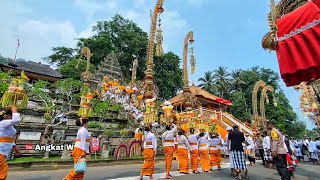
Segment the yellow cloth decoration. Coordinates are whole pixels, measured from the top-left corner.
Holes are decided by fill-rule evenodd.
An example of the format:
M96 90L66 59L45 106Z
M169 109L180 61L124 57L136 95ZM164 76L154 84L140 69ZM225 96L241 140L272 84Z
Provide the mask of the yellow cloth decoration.
M272 140L276 141L280 140L279 139L277 132L276 133L273 129L271 132L271 136Z

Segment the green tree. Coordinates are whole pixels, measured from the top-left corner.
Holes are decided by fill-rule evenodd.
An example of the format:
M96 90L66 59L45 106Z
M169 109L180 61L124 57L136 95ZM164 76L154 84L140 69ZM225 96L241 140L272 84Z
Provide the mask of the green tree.
M207 71L206 73L205 71L204 77L198 79L198 80L200 83L198 86L208 92L214 94L218 91L217 87L214 81L213 74L213 72L211 71Z
M181 90L183 85L182 78L182 68L181 70L179 66L180 64L180 58L175 54L171 52L169 52L160 57L155 57L154 61L155 65L155 77L156 83L159 89L159 95L160 99L169 99L173 97L177 94L178 90Z
M51 49L53 52L53 54L43 59L52 64L58 64L56 65L60 66L68 62L74 58L76 54L76 50L72 48L65 47L61 46L63 47L54 47Z
M44 116L46 120L52 122L49 124L53 124L53 116L55 113L57 109L56 103L56 99L51 96L50 95L50 88L51 86L49 82L40 80L41 81L37 81L30 90L29 92L29 96L34 99L42 102L43 103L43 107L46 112Z
M218 69L214 71L213 77L214 77L216 85L217 85L219 93L220 96L224 98L228 97L228 94L231 81L230 74L227 70L227 68L225 67L218 67Z
M79 92L82 85L82 82L78 80L75 80L71 78L67 78L67 79L60 80L56 82L55 82L54 86L55 88L56 94L59 98L61 100L64 102L66 102L68 106L68 108L66 108L66 111L70 112L72 107L72 104L78 103L77 100L80 96Z
M9 86L11 77L10 76L9 74L2 72L0 72L0 95L1 95L6 91L7 91Z
M243 93L239 91L234 91L231 95L230 99L232 100L233 105L230 109L231 114L232 114L237 118L243 121L243 122L246 121L250 122L252 118L252 116L250 112L248 112L245 106L246 103L244 98L243 97Z
M243 79L242 74L243 74L242 70L233 70L231 73L232 80L231 82L232 86L235 91L239 91L243 100L243 103L245 108L245 112L248 113L248 109L247 104L245 98L245 94L244 96L243 89L242 91L244 85L247 85L245 81Z
M265 104L266 117L276 124L277 127L285 132L290 136L300 137L306 133L305 124L298 120L297 116L285 95L281 89L279 83L279 77L277 73L270 69L255 67L245 70L238 70L228 73L226 68L221 67L214 71L215 73L214 79L220 84L224 84L229 87L224 94L227 93L227 98L232 101L233 105L229 110L234 116L240 120L245 121L251 121L252 117L252 92L253 88L257 81L262 80L266 82L269 85L273 86L275 91L274 95L277 101L277 105L278 106L274 107L273 103ZM258 106L259 108L260 99L259 101L261 90L258 93ZM271 92L268 96L272 98ZM246 112L246 106L249 109ZM232 78L230 80L230 73ZM210 76L207 75L209 80ZM201 82L207 82L202 80ZM227 85L231 83L231 86ZM225 89L219 89L220 91ZM270 102L273 101L270 98Z
M104 57L113 50L118 57L122 72L126 80L130 80L131 75L130 72L130 68L135 56L139 56L139 67L137 71L137 79L141 79L144 77L145 63L146 49L148 41L148 37L147 33L142 30L139 26L130 20L124 18L117 13L110 21L100 21L96 23L98 24L92 28L95 34L92 38L83 39L83 38L79 40L78 47L88 46L94 54L92 62L97 65L102 61Z
M77 44L77 48L57 47L53 48L53 54L44 59L51 63L55 63L59 66L65 65L65 64L73 59L83 57L80 53L81 47L85 46L89 47L93 55L91 61L97 67L103 59L109 54L113 51L116 54L126 81L130 81L131 75L130 70L132 63L135 58L134 56L138 57L139 61L139 66L137 70L137 79L141 79L144 77L146 50L147 45L148 41L148 37L147 33L142 30L138 25L133 22L129 20L124 18L118 14L117 14L108 21L98 21L96 25L92 27L95 34L91 37L87 38L79 38ZM75 76L67 76L73 78Z
M59 66L58 70L64 77L68 77L76 80L80 80L81 79L81 75L86 69L87 63L85 60L79 59L74 59L70 61L60 66ZM96 68L92 63L90 66L90 72L94 72L96 69Z

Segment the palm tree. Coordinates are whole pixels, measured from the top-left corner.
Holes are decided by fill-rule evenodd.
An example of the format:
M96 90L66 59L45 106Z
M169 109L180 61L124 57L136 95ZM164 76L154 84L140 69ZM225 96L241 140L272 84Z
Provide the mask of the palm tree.
M205 73L205 74L203 78L199 78L198 81L201 83L198 86L206 91L210 93L215 93L217 90L217 88L214 82L213 76L213 72L212 71L208 71L206 72Z
M243 74L242 70L233 70L231 74L232 80L232 84L234 88L234 90L239 91L240 91L240 92L242 96L242 98L244 102L246 112L248 111L247 106L247 105L244 94L242 90L242 86L247 84L243 81L243 77L242 74Z
M234 89L237 90L241 91L242 93L242 86L247 84L246 83L246 82L243 81L242 72L241 70L233 70L231 73L232 80L231 82L233 86Z
M219 92L220 92L220 96L223 97L227 94L229 86L230 86L231 82L230 73L228 72L226 67L221 67L221 66L216 70L214 72L213 77L215 81L215 82L218 86Z

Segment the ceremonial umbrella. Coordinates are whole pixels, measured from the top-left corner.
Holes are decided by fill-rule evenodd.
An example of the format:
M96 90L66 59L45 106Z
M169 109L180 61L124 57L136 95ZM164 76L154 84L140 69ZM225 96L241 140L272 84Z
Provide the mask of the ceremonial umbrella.
M281 78L283 79L287 86L292 86L297 85L304 81L308 82L320 78L320 0L313 0L277 20L276 24L278 28L277 37L277 43L276 50L280 68Z

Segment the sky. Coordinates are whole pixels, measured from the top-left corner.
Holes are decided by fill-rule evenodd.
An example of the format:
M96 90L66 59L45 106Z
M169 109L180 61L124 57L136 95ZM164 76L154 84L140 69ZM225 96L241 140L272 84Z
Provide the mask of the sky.
M245 69L258 66L272 69L280 75L279 68L275 52L265 51L261 46L261 39L268 32L267 15L269 11L269 0L251 0L241 1L235 0L231 1L221 0L164 0L164 12L161 16L164 35L164 42L163 47L166 52L171 51L182 57L184 38L189 31L193 31L195 41L193 45L197 62L196 73L190 76L191 83L197 84L197 79L203 76L204 72L213 70L220 66L226 66L229 70L241 68ZM0 54L5 57L13 57L17 44L17 39L20 38L20 46L17 57L38 62L52 53L51 48L59 46L75 47L77 38L93 36L92 27L98 21L109 20L116 12L136 23L148 33L151 24L150 11L156 5L156 0L37 0L2 0L0 8L0 28ZM306 122L308 130L314 128L314 123L303 117L299 107L299 93L292 88L286 87L281 79L280 84L300 120Z

